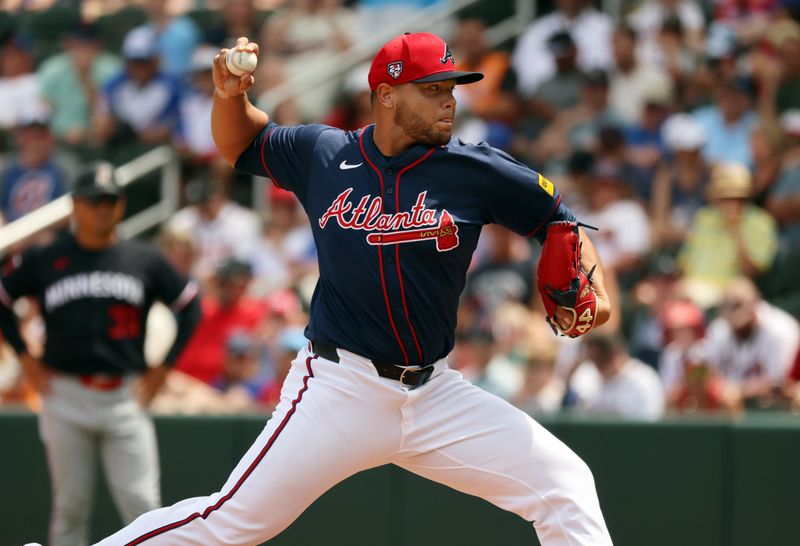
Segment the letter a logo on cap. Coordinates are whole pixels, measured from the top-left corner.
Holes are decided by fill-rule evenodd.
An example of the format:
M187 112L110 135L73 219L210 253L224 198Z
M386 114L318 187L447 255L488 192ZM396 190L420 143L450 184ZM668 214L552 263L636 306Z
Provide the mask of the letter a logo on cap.
M403 61L398 61L396 62L392 62L387 65L387 70L390 76L391 76L395 79L399 78L403 70Z
M447 44L445 44L445 51L444 55L440 60L441 64L446 64L448 59L450 60L451 64L455 64L453 56Z

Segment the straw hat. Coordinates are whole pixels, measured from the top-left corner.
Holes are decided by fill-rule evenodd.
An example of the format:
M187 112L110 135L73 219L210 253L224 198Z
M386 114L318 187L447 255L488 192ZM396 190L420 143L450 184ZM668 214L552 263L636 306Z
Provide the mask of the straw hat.
M745 166L738 164L719 164L712 169L711 176L707 191L709 200L729 198L747 199L751 197L752 189L752 183L750 171Z

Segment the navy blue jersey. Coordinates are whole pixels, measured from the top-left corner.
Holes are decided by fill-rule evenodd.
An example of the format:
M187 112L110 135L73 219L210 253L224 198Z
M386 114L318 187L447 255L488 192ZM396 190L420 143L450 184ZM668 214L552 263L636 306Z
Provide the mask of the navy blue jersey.
M504 153L486 145L472 145L453 139L449 144L437 147L418 145L393 158L383 156L373 142L374 125L352 133L321 125L282 127L271 122L242 154L236 165L238 170L271 178L275 184L296 194L310 219L318 251L320 275L313 297L306 336L313 341L325 342L373 359L405 365L429 364L447 355L453 347L458 301L482 226L488 223L498 223L524 236L536 235L549 221L573 217L560 203L560 196L549 181Z
M185 307L197 293L197 284L182 277L156 249L135 241L123 240L104 250L92 251L80 247L71 233L62 233L49 245L29 249L15 269L0 280L0 303L10 310L18 297L33 296L39 303L46 331L43 360L47 365L64 373L77 374L103 373L108 374L138 373L148 369L143 355L147 315L154 301L160 300L177 312Z

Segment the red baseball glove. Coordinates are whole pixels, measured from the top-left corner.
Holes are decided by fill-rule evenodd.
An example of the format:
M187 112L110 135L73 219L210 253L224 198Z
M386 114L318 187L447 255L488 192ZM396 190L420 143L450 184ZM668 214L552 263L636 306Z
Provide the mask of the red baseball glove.
M595 293L591 285L594 268L587 274L580 268L581 246L577 223L562 221L549 224L538 265L537 282L547 315L546 320L556 334L560 333L567 336L576 337L588 332L595 323L597 302ZM570 326L562 329L556 321L555 314L558 305L571 312L572 318Z

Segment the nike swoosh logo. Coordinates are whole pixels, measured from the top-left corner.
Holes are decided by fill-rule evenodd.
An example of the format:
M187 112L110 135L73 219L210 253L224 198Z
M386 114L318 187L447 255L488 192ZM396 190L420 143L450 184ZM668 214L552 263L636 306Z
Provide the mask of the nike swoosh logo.
M347 170L356 168L361 166L364 163L352 164L347 164L346 160L340 163L339 168L342 170Z

